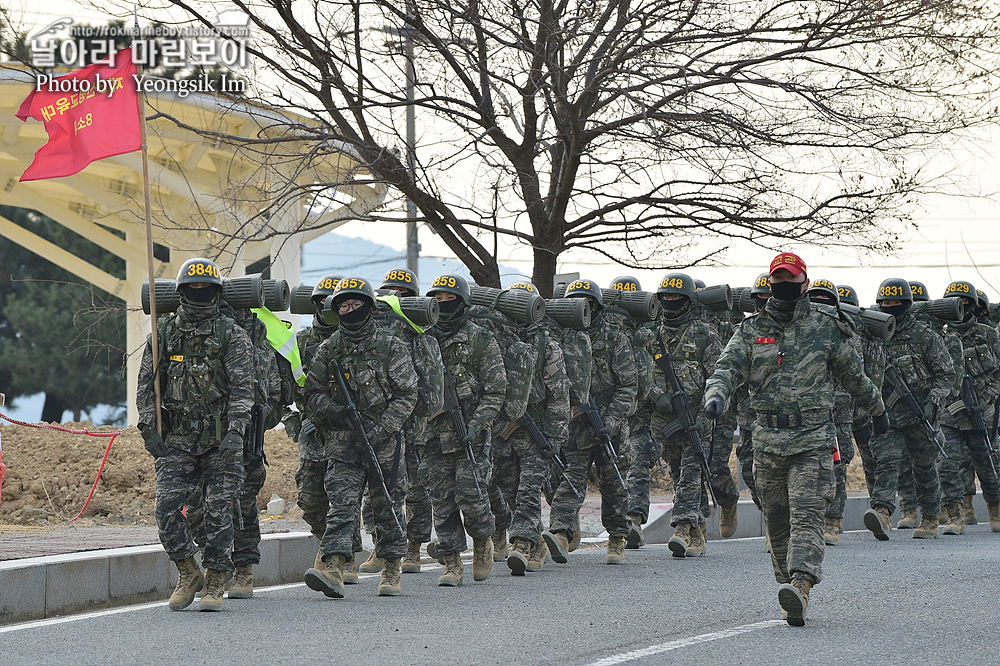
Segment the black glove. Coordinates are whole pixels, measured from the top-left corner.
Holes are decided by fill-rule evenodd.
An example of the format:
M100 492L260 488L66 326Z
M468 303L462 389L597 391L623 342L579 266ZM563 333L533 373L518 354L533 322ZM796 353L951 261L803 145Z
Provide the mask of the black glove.
M872 418L872 424L875 436L880 436L886 433L890 429L888 414L884 412Z
M852 428L854 437L857 441L867 442L871 439L874 433L871 419L866 418L855 421ZM888 418L886 413L886 419Z
M228 431L220 445L220 452L224 453L238 451L242 452L243 448L243 439L242 435L234 431Z
M349 411L349 408L345 406L331 403L330 405L326 407L322 415L325 420L332 423L341 423L346 422Z
M933 424L935 422L937 411L937 406L933 400L928 399L925 403L923 409L923 417L928 421Z
M666 393L663 393L655 402L655 410L661 414L668 414L672 412L672 404L670 396Z
M375 427L369 427L365 429L365 434L369 442L374 445L374 444L378 443L379 439L378 432Z
M718 419L724 412L724 401L720 396L715 395L707 400L704 410L706 417L712 420Z
M479 432L478 428L473 426L469 426L465 437L461 439L462 445L469 444L473 444L478 440Z
M163 439L157 430L150 426L140 426L141 435L144 441L144 447L151 456L155 459L167 454L168 449Z
M314 425L310 419L306 419L302 421L300 430L298 434L299 439L304 439L307 441L311 440L315 437L316 429Z

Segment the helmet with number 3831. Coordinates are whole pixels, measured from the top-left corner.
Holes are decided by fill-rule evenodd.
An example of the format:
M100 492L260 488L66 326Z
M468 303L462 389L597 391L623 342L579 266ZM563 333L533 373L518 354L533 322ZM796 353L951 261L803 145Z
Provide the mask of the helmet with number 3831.
M912 303L913 299L912 291L908 282L900 278L889 278L882 282L877 293L876 302L880 303L891 300L908 301Z

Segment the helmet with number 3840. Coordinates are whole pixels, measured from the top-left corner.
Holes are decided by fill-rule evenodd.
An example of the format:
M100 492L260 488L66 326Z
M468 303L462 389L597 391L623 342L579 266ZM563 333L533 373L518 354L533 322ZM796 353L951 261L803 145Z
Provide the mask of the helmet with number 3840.
M204 283L217 286L221 288L222 284L221 274L216 263L209 259L205 258L193 258L184 262L179 269L175 284L175 288L179 291L181 286L187 284L200 283Z

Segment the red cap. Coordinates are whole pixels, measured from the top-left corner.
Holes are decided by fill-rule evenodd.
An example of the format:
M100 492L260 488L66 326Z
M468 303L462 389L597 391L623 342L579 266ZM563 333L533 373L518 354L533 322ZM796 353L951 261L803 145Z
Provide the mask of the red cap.
M797 254L786 252L778 255L771 261L769 275L782 268L786 269L794 275L807 274L806 264Z

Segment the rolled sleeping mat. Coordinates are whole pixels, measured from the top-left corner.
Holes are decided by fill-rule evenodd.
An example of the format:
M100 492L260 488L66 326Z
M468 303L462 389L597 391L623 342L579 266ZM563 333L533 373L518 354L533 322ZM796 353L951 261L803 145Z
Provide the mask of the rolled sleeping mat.
M311 297L314 285L300 285L291 290L291 295L289 309L291 314L304 315L310 315L315 314L315 309Z
M592 314L589 301L584 298L558 298L546 300L546 314L562 327L577 330L584 330L590 327Z
M339 326L339 310L333 307L333 295L331 294L326 296L323 302L322 316L328 326Z
M655 293L642 291L620 291L608 289L601 289L605 307L618 308L628 313L637 323L641 324L655 320L659 311L659 304Z
M567 284L563 283L556 286L553 293L553 299L559 299L563 298L567 288Z
M839 308L840 310L847 313L860 316L868 331L876 338L886 341L890 340L894 334L895 330L895 317L889 314L880 311L858 307L844 303L840 303Z
M264 292L264 307L273 312L281 312L287 310L289 307L291 295L288 283L284 280L274 280L266 279L262 281Z
M757 312L755 299L751 293L751 288L747 287L741 287L737 290L739 294L738 299L734 298L736 309L745 313L753 313Z
M729 285L724 284L704 288L696 291L694 299L704 306L713 311L719 312L733 310L733 295L732 290Z
M170 279L155 279L155 295L157 311L157 315L169 313L176 311L181 302L180 295L176 290L175 280ZM141 294L141 302L143 311L146 315L150 315L149 290L148 279L142 283Z
M546 300L536 292L532 293L524 290L503 290L478 286L471 286L471 304L492 308L497 310L521 323L541 324L544 320L546 312Z
M440 312L438 301L433 297L416 296L412 297L398 297L399 307L403 314L413 323L423 328L430 327L436 324L439 318ZM397 292L390 290L375 290L379 296L396 296ZM377 300L377 308L387 310L392 310L388 303Z
M223 297L230 306L235 309L244 309L264 307L264 295L263 282L259 274L233 278L223 278L222 283L222 288Z
M944 322L961 322L964 318L964 305L961 298L950 297L914 303L911 308L915 314L930 315Z

